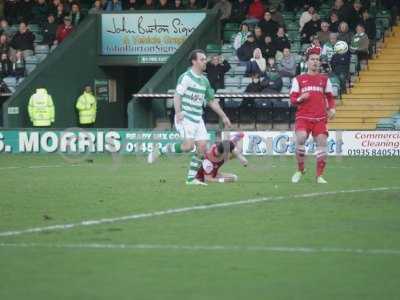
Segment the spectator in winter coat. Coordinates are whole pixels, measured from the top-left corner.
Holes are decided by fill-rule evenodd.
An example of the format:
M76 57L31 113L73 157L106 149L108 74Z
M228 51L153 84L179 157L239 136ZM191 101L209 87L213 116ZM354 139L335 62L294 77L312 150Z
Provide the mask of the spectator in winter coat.
M263 57L267 58L271 57L275 57L277 50L270 36L266 36L264 39L264 44L260 47Z
M337 33L339 29L338 30L340 22L338 18L338 16L336 12L332 12L330 16L329 27L330 32L332 32Z
M58 24L55 22L55 18L53 14L49 14L47 24L46 22L43 26L43 39L41 43L41 44L45 45L49 45L49 47L51 47L55 41Z
M274 21L272 20L272 16L270 12L268 11L264 13L264 19L259 22L258 25L261 29L265 37L266 35L270 36L273 38L275 38L278 28L279 25Z
M27 57L33 55L34 45L35 36L34 35L28 28L26 23L25 22L21 22L19 26L19 31L15 34L10 43L11 49L10 48L11 54L10 52L11 59L15 58L15 51L19 50L23 52L23 57Z
M303 28L301 32L301 43L304 44L310 43L313 36L317 34L317 33L320 29L321 26L321 22L318 14L314 13L312 17L312 20L306 23Z
M229 71L231 67L229 63L224 58L222 55L214 55L208 63L207 62L206 69L207 76L208 78L211 86L216 92L218 89L222 89L225 87L224 83L224 79L225 73Z
M346 83L348 79L349 75L350 59L350 55L349 50L347 53L341 54L336 53L332 56L331 63L331 68L333 73L339 78L341 85L341 89L344 93L346 90Z
M283 52L283 49L286 48L290 48L290 42L288 38L285 33L285 29L283 27L279 27L277 33L277 35L273 42L274 45L277 51Z
M362 18L362 5L360 1L359 0L355 0L350 10L350 14L349 27L351 31L354 31L358 23L359 24L361 22Z
M77 3L73 3L71 7L71 11L70 15L73 28L74 27L78 26L84 18L85 17L84 14L82 14L80 7L81 6Z
M257 44L256 44L254 35L251 32L247 37L247 39L245 43L237 50L237 55L241 64L242 65L246 65L248 61L252 58L254 50L257 48Z

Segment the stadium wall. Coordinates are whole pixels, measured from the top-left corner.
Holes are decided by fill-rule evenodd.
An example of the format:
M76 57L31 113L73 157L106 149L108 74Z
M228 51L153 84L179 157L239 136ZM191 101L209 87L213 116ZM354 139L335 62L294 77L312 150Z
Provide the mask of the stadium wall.
M204 20L184 43L158 71L138 93L152 93L165 92L170 89L174 89L178 78L189 66L188 56L191 51L196 48L205 49L207 44L212 43L220 43L219 12L216 10L207 11L207 15ZM128 128L153 128L156 124L156 120L160 118L165 120L166 116L166 102L158 100L141 100L133 98L128 104Z
M78 117L75 107L76 100L81 93L84 85L89 84L93 85L94 79L114 79L118 82L123 82L123 70L119 68L102 68L98 66L98 20L96 15L89 15L76 30L41 63L35 69L18 87L16 91L3 105L3 119L5 128L23 128L32 126L27 113L27 107L30 96L40 87L45 87L52 96L55 105L56 117L52 127L57 128L75 127L78 123ZM124 127L125 123L124 117L124 89L121 84L117 84L117 102L111 103L106 101L98 102L98 111L95 127Z

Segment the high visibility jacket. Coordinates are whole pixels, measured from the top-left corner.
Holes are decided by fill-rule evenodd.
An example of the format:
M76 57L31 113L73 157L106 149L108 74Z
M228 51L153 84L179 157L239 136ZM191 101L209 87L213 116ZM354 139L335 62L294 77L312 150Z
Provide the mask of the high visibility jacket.
M95 123L96 117L97 105L95 96L94 96L90 93L84 92L78 99L76 104L76 108L79 112L79 123L82 124L91 124Z
M28 107L28 111L30 119L34 126L50 126L54 122L55 118L55 111L53 102L52 97L48 94L46 89L41 88L36 90L36 92L30 97Z

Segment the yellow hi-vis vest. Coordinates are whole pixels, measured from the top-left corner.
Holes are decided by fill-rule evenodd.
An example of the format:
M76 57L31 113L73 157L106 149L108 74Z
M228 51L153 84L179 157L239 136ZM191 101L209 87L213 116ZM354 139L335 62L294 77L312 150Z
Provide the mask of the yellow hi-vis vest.
M34 126L50 126L52 122L54 122L55 118L55 114L54 105L52 99L52 97L48 94L46 89L40 88L42 89L37 89L35 93L31 96L29 100L28 111L30 119Z
M96 117L97 105L95 96L94 96L90 93L84 92L78 99L76 104L76 108L79 112L79 123L82 124L91 124L95 123Z

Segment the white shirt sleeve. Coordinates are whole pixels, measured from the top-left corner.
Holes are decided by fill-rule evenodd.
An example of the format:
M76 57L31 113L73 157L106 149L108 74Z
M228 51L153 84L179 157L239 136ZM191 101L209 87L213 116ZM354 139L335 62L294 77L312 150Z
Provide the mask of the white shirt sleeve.
M298 94L300 91L300 89L298 81L296 77L292 79L292 84L290 92L290 94L297 92Z
M333 89L332 84L329 78L328 77L327 82L325 89L325 93L329 93L333 95Z

